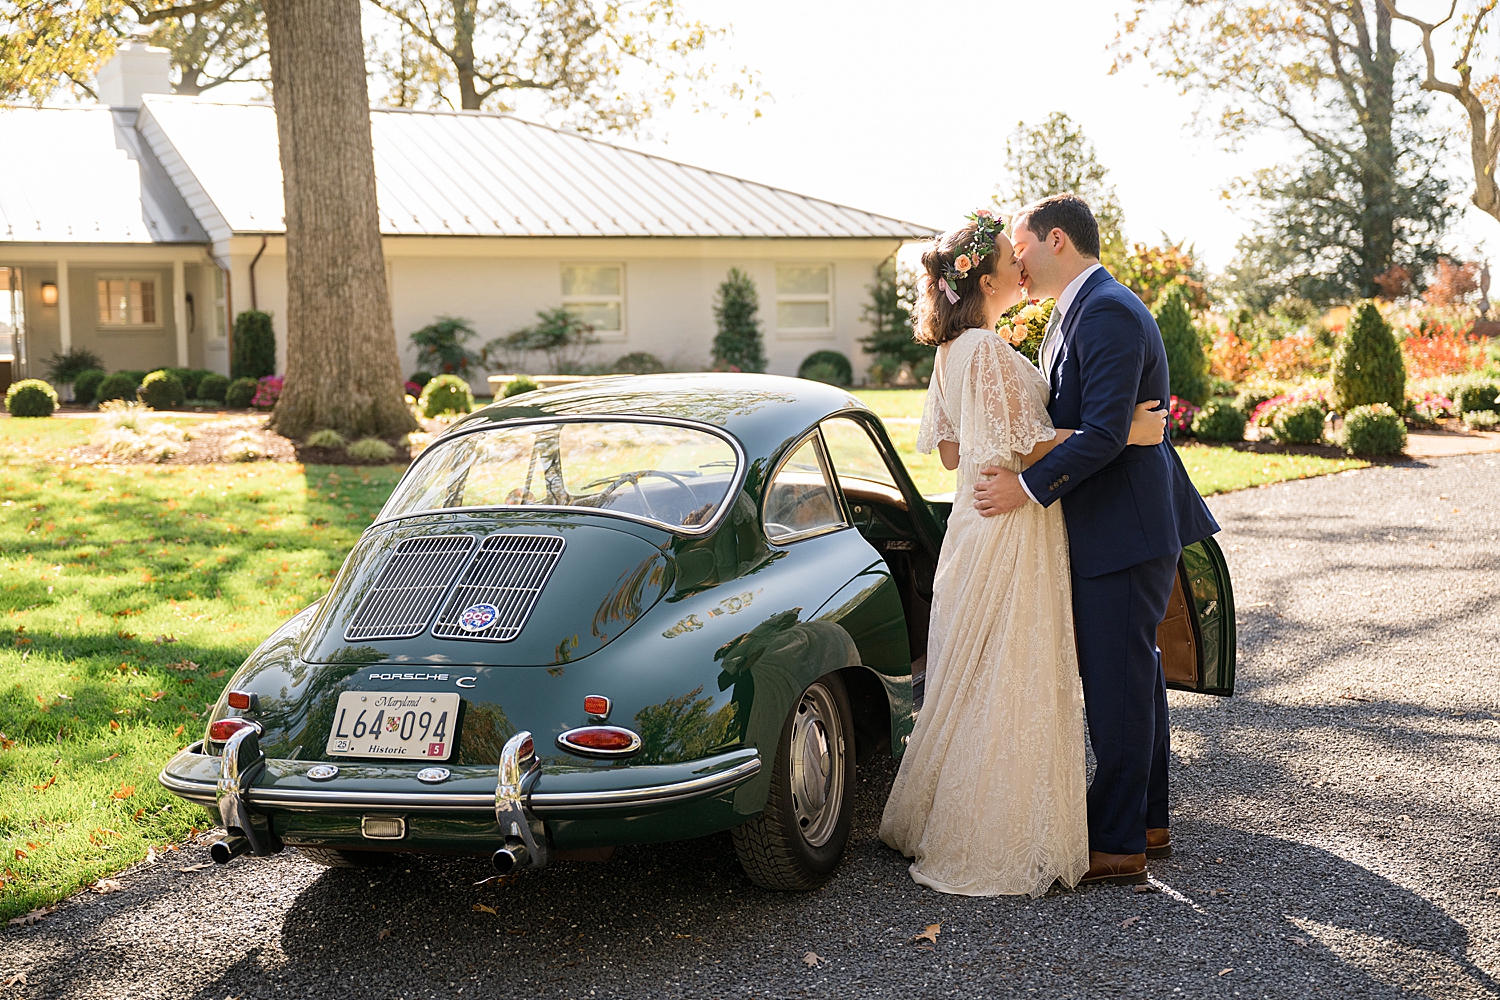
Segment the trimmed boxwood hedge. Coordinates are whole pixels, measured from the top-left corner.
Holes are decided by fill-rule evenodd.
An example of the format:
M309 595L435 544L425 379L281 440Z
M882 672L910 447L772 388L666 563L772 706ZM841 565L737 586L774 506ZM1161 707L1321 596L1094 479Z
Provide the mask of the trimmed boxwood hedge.
M154 410L159 410L180 407L187 396L181 379L171 371L159 370L146 375L137 393L139 400Z
M51 385L41 379L25 379L11 384L6 395L6 408L12 417L50 417L57 407L57 394Z

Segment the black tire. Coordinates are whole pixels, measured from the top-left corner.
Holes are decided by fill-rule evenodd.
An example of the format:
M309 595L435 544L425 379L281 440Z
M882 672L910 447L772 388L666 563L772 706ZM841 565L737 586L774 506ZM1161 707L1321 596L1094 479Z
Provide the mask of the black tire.
M370 868L385 867L394 863L395 855L388 852L303 846L297 848L298 852L309 861L331 868Z
M736 852L747 877L759 887L779 891L808 891L819 887L831 877L844 854L852 819L856 773L853 714L845 686L837 674L827 675L807 688L786 720L776 750L771 786L763 813L731 831ZM820 757L814 733L819 727L827 748L826 771L816 761ZM803 756L803 767L794 767L794 742ZM818 803L819 775L824 798ZM822 775L808 770L818 766Z

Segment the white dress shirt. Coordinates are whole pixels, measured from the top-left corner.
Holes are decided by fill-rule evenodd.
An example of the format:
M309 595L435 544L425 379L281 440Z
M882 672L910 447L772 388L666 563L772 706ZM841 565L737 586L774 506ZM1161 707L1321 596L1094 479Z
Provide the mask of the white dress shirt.
M1095 263L1076 276L1065 288L1055 301L1052 317L1049 321L1049 330L1045 337L1039 353L1042 373L1050 387L1056 355L1061 343L1061 329L1067 313L1085 281L1097 270L1102 269L1102 264ZM1037 502L1023 477L1020 481L1023 490L1033 502Z

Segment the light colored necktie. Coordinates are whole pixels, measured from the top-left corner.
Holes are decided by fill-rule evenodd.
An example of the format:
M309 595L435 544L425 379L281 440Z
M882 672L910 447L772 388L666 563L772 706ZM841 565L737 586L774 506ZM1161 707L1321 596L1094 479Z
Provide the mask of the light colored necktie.
M1050 385L1052 377L1052 371L1057 350L1055 336L1061 324L1062 313L1054 306L1044 333L1041 355L1043 364L1043 373Z

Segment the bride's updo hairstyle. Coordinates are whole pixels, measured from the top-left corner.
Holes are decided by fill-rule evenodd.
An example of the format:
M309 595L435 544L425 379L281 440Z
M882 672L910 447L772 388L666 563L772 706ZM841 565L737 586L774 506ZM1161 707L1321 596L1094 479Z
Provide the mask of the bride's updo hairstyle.
M975 254L965 252L972 246L979 232L979 224L972 220L963 226L945 233L931 241L921 257L923 273L919 278L913 338L919 343L936 346L955 339L968 329L984 326L986 315L984 297L978 278L994 273L998 254L991 252L975 261ZM967 257L963 264L963 278L948 285L957 297L952 301L941 285L945 275L960 270L959 257Z

